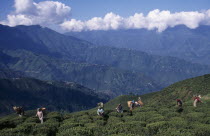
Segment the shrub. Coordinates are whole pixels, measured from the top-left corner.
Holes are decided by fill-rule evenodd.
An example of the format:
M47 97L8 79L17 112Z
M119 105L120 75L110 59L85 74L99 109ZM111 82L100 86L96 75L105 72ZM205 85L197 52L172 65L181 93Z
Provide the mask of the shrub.
M32 123L39 123L40 122L38 118L39 117L34 116L32 117L30 117L25 120L25 122Z
M31 133L33 135L40 135L51 136L55 136L58 128L58 124L46 123L42 123L44 124L37 124L33 129Z
M113 112L111 112L110 114L109 112L109 116L122 117L123 117L123 113Z
M96 123L96 124L100 126L103 126L107 123L103 120L98 120L94 122Z
M103 120L105 119L101 116L96 115L98 116L93 116L92 119L94 122L98 120Z
M77 118L71 118L64 120L63 123L71 122L72 123L78 123L77 120Z
M93 134L93 132L89 129L88 128L79 126L80 127L75 127L67 129L61 132L57 133L57 136L92 136Z
M191 112L193 113L188 113L186 116L186 118L190 121L197 121L202 122L202 121L205 116L205 114L200 112Z
M165 118L161 115L157 114L155 115L157 116L154 116L148 119L147 122L150 123L155 122L164 121Z
M159 122L151 123L147 125L148 130L150 135L156 134L163 129L165 129L163 130L167 129L168 125L165 121L161 121Z
M138 112L140 113L136 113L133 117L130 118L133 118L134 121L146 121L147 120L147 116L146 112Z
M83 124L87 123L91 123L92 122L92 118L91 120L90 116L86 115L82 116L81 116L77 118L77 122L79 123L83 123Z
M168 130L165 129L160 131L155 135L158 136L194 136L191 131L190 131L186 129L182 129L170 128L166 129Z
M17 131L22 132L26 134L30 134L31 130L35 127L33 126L36 126L36 123L24 123L20 125L19 125L15 128Z
M208 117L204 119L204 123L206 124L210 124L210 117Z
M83 125L86 127L89 128L97 128L99 126L95 123L87 123Z
M129 134L119 133L117 134L113 134L109 136L137 136L134 134ZM139 134L138 136L140 136Z
M17 124L15 124L15 123L8 120L3 120L5 121L0 121L0 131L1 129L10 128L15 128Z
M14 128L8 128L10 129L5 129L1 130L1 136L28 136L28 134L24 134L24 132L20 132L20 131Z
M188 126L188 122L184 120L172 120L168 121L168 123L169 127L179 129L183 128L187 128Z
M97 110L96 109L91 111L90 111L87 113L91 116L96 116L97 114Z
M154 108L145 106L146 107L142 107L138 109L140 110L138 111L143 112L155 111L155 109Z
M123 133L128 134L138 134L143 133L145 132L145 128L146 124L145 122L133 121L129 121L131 122L120 122L113 125L107 125L106 127L108 131L107 133L108 135L113 134Z
M136 119L135 120L134 116L126 116L122 118L124 121L125 122L135 121Z
M192 106L188 106L186 107L185 105L184 110L184 112L182 113L187 114L193 112L197 109L196 108Z
M112 116L110 117L109 118L107 122L107 124L112 125L117 123L122 122L121 118L116 117Z
M62 115L60 113L56 112L51 112L47 114L47 118L54 118L58 120L60 122L62 119Z
M170 112L172 111L168 108L162 108L158 110L158 113L162 115L165 115L169 113Z
M156 112L149 112L144 115L146 115L145 118L146 116L146 121L153 119L151 118L160 117L164 117Z
M26 117L20 117L16 116L18 117L13 118L10 120L13 124L17 126L18 125L22 123L26 120Z
M65 122L67 123L63 124L59 127L59 131L61 132L67 129L75 127L79 127L79 126L83 127L85 125L83 124L79 123Z
M169 112L165 114L165 118L169 118L182 116L178 113L176 112L175 112Z
M209 124L194 124L192 125L193 129L193 133L198 136L209 136L210 132L210 128L209 130L210 126Z

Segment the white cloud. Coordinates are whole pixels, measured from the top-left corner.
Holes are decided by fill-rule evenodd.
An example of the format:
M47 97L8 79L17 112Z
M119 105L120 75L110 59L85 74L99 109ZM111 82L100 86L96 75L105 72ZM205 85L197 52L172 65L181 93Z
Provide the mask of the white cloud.
M66 19L70 17L70 14L71 8L62 3L58 2L50 1L45 1L37 3L36 3L32 0L15 0L15 5L14 3L15 10L16 11L11 14L7 15L7 20L3 21L2 24L5 24L10 26L23 25L30 25L39 24L44 26L48 26L50 24L59 24L63 22Z
M79 20L71 19L70 21L66 21L60 25L63 28L68 31L74 31L91 30L111 30L109 29L115 30L121 28L123 26L122 21L123 23L123 18L118 15L117 15L113 13L107 13L104 18L99 17L95 17L85 22L83 22Z
M102 30L106 30L129 29L139 29L144 28L150 30L156 29L159 33L163 31L169 27L173 27L177 25L184 25L192 29L196 28L201 24L210 25L210 9L205 11L200 12L196 11L184 12L179 12L171 13L170 11L166 10L161 11L157 9L150 11L146 16L142 13L135 13L134 15L127 17L122 17L118 15L111 12L106 14L104 17L94 17L89 20L85 21L78 20L74 19L70 19L71 7L67 6L61 2L51 1L44 1L37 3L32 0L14 0L15 2L14 4L15 10L8 15L6 20L0 21L0 25L1 24L12 26L21 25L31 25L38 24L43 26L47 26L60 31L61 29L65 31L83 31ZM60 30L56 29L60 27Z
M15 0L15 2L14 6L16 10L16 13L22 13L30 11L31 8L34 8L33 1L34 0Z
M203 22L207 25L210 25L210 9L206 11L205 16L205 22Z
M122 24L121 23L123 22L123 18L118 15L115 14L111 12L111 13L106 14L104 18L99 18L101 17L97 18L98 17L93 18L90 20L89 20L85 23L87 28L87 29L92 30L106 30L113 29L115 30L120 28Z
M65 30L70 31L80 31L84 30L84 26L85 26L84 22L83 22L79 20L71 19L70 21L66 21L61 24L61 28L62 26Z
M19 15L8 15L8 17L7 18L10 26L16 26L17 24L32 25L33 25L33 24L32 20L25 15L21 14L17 14Z
M149 30L152 30L157 29L158 33L163 31L169 27L173 27L177 25L185 25L190 28L193 29L197 27L201 24L210 24L210 10L209 10L202 12L193 11L189 12L180 12L172 13L169 11L161 11L157 9L151 11L145 16L141 13L137 13L132 16L125 18L122 17L111 12L111 13L106 14L103 18L99 17L95 17L89 20L85 21L78 21L74 19L69 20L71 21L66 21L60 25L64 31L81 31L102 30L107 30L126 29L136 29L145 28Z

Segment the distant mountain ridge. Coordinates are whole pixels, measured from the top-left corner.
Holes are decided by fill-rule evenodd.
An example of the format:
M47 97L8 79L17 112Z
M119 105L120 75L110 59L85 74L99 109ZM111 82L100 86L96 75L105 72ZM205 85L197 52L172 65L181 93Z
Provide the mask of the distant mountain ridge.
M15 64L9 64L10 68L16 71L21 71L25 73L25 75L43 80L71 81L73 81L85 86L93 89L96 91L112 92L114 95L126 94L129 92L137 93L141 94L153 91L156 91L163 88L154 81L148 77L140 73L117 69L115 68L93 64L80 63L70 62L71 61L57 59L46 56L34 54L27 51L17 50L15 51L9 51L5 53L19 59Z
M177 81L207 73L210 73L209 66L205 66L191 63L172 57L164 57L148 54L144 52L125 49L121 49L110 47L98 47L88 42L69 36L63 35L49 29L38 26L25 26L9 27L0 25L0 49L3 54L11 57L13 61L9 62L1 62L2 64L7 66L10 70L23 72L27 76L38 78L42 80L54 80L73 81L93 89L100 91L110 91L114 92L118 95L121 94L125 94L131 91L135 93L141 94L159 90L161 88Z
M139 29L131 30L133 29L127 30L120 30L98 31L71 32L65 34L70 35L93 43L96 45L111 46L121 48L128 48L147 52L148 53L155 54L163 56L171 56L176 57L190 61L195 63L206 64L210 65L210 26L206 26L202 25L195 29L190 29L183 25L173 27L169 28L164 31L159 33L154 30Z

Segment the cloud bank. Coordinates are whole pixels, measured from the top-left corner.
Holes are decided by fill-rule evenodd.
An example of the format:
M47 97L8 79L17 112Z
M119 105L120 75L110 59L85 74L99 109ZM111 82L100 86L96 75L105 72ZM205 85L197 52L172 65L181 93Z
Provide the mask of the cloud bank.
M142 13L135 13L134 15L127 17L123 17L112 12L108 13L103 17L94 17L89 20L84 21L78 20L71 18L71 7L68 6L60 2L50 1L44 1L36 3L32 0L15 0L14 6L15 10L11 14L7 15L7 19L3 21L0 21L0 25L1 24L12 26L21 25L33 25L38 24L44 26L51 27L52 29L56 28L59 31L74 31L78 32L82 31L103 30L131 29L139 29L144 28L150 30L156 30L160 33L169 27L173 27L177 25L184 25L192 29L196 28L200 25L210 25L210 9L205 11L200 12L196 11L184 12L179 12L171 13L170 11L166 10L161 11L157 9L150 11L146 16Z
M145 16L141 13L137 13L132 16L125 18L122 17L111 12L111 13L106 14L103 18L99 17L95 17L87 21L83 21L72 19L70 21L66 21L59 25L66 31L83 31L102 30L106 30L127 29L139 29L144 28L150 30L157 29L158 33L163 31L169 27L173 27L177 25L184 25L192 29L196 28L197 27L201 24L208 25L210 24L210 10L209 10L202 12L195 11L187 12L180 12L172 13L169 11L161 11L158 9L154 9L156 10L151 11Z
M40 25L47 26L50 24L58 24L62 23L65 19L70 17L70 14L71 8L62 3L58 2L50 1L45 1L37 3L36 3L32 0L15 0L15 5L14 3L15 10L14 12L8 15L7 16L7 20L0 23L11 26L22 25L31 25L38 24Z

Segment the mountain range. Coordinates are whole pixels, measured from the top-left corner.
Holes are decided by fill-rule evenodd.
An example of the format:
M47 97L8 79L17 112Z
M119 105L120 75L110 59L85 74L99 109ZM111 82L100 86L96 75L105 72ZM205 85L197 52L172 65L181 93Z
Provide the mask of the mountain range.
M47 28L39 26L21 26L11 27L0 25L0 48L1 66L6 67L11 70L20 72L27 76L44 80L51 80L76 82L82 85L100 92L105 92L113 96L124 94L131 92L133 93L142 94L159 90L165 86L184 79L204 74L210 72L209 66L199 64L191 63L187 61L173 57L152 55L141 51L137 51L129 49L121 49L113 47L103 46L97 46L89 42L61 34Z
M98 46L100 45L105 46L109 46L121 48L127 48L146 52L152 54L163 56L171 56L180 58L195 63L210 65L210 26L202 25L195 29L191 29L183 25L179 25L172 28L169 28L164 31L160 33L154 30L140 29L119 30L99 31L93 31L71 32L65 34L70 35L79 38L93 43Z
M1 135L47 135L51 136L76 135L83 135L87 136L98 135L177 135L201 135L206 136L210 133L209 129L210 119L209 114L210 96L209 92L210 86L210 75L202 75L210 72L210 66L196 63L181 57L177 58L172 55L153 54L135 49L97 45L90 42L73 37L64 35L40 26L23 26L11 27L0 25L0 116L14 112L11 106L23 106L26 110L26 115L21 118L14 114L9 115L0 119L0 131ZM127 106L127 101L133 100L137 100L140 94L144 104L143 107L134 109L131 115ZM44 124L40 124L38 118L34 116L38 107L46 107L48 111L45 115L44 120ZM98 102L107 102L105 105L105 117L97 116L95 107ZM203 103L198 103L198 107L193 107L191 98L195 95L201 95ZM118 113L114 110L119 103L123 105L124 113ZM183 109L176 107L176 99L183 99ZM88 110L74 113L66 113L81 110ZM191 77L196 77L186 80L182 80ZM160 91L164 86L169 86ZM108 102L110 98L115 98ZM204 76L197 77L199 74ZM132 95L123 95L128 93Z

